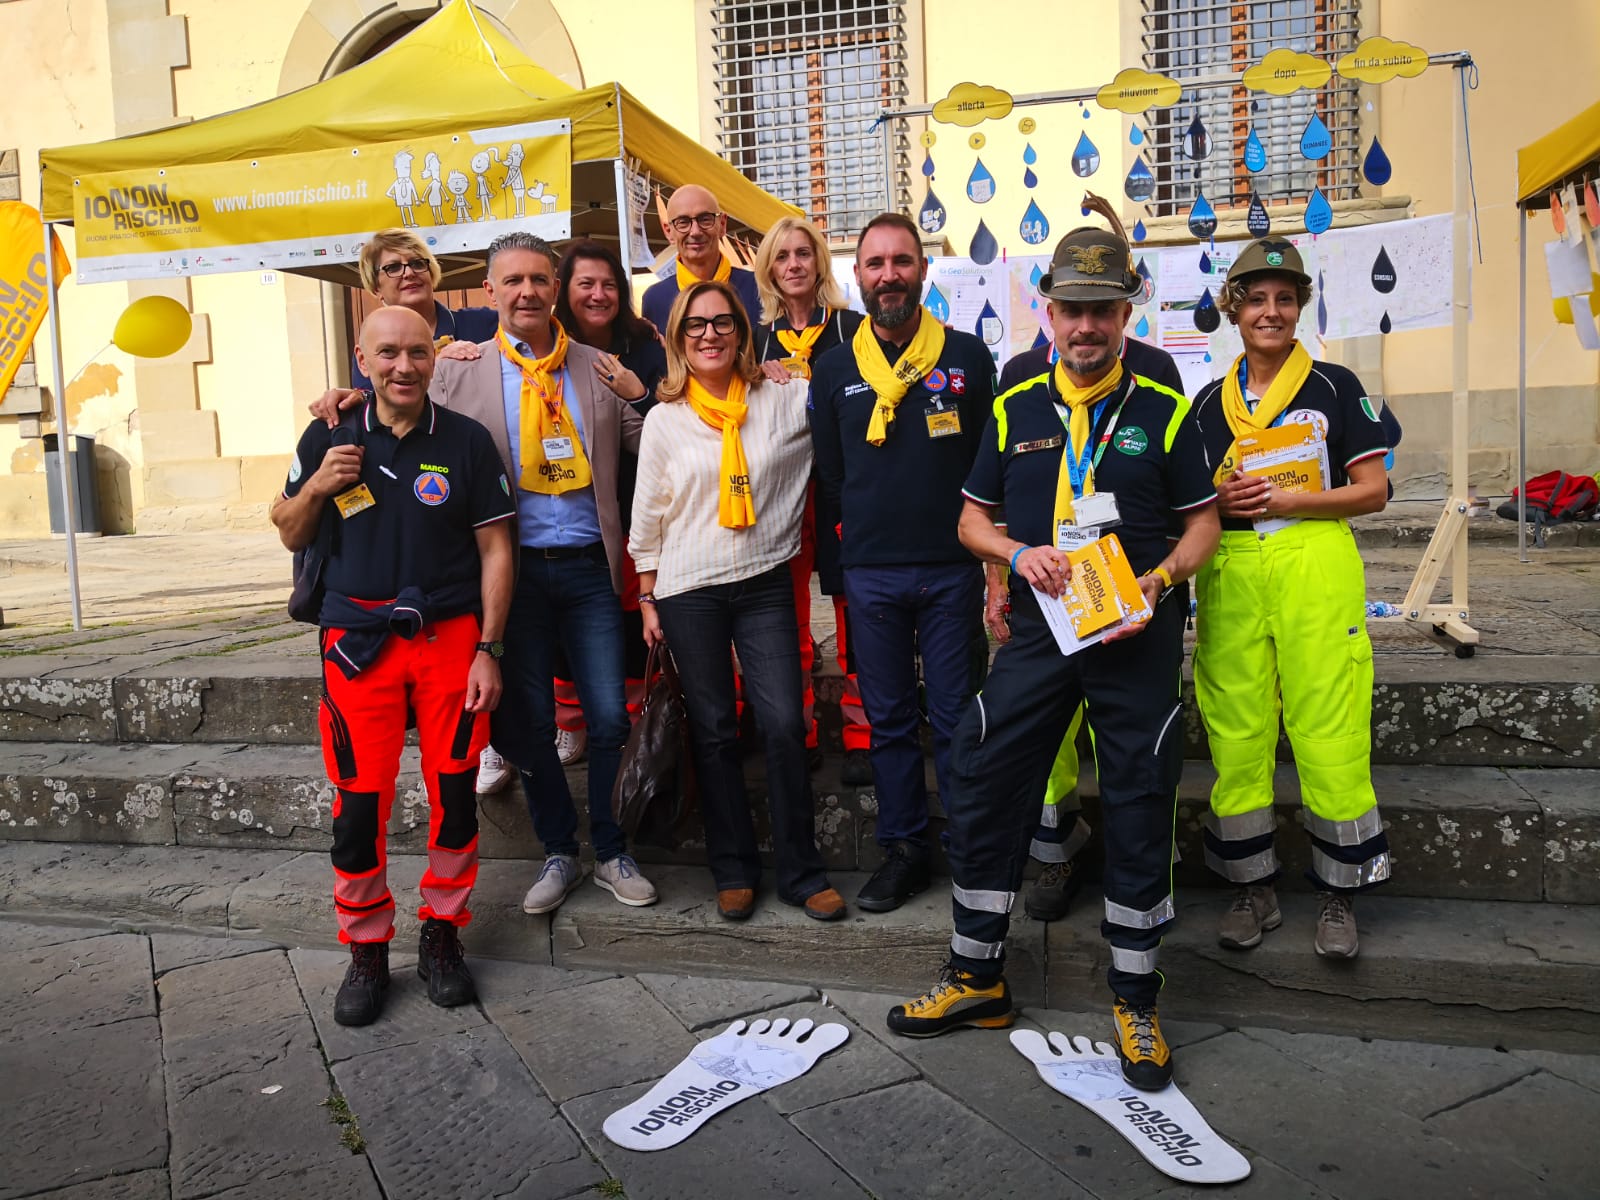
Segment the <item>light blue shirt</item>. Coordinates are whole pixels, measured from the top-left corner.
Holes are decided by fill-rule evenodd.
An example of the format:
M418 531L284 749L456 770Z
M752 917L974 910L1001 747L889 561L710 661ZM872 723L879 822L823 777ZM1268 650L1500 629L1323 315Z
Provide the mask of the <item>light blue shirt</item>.
M517 488L519 542L524 546L538 548L577 548L600 542L602 537L594 491L592 486L559 494L541 494ZM518 366L502 355L502 391L512 462L522 464L520 436L522 374ZM583 426L578 404L572 397L565 406L587 455L593 453L591 440ZM563 367L559 374L565 396L573 397L570 373ZM534 357L530 346L521 341L514 343L518 353L526 357Z

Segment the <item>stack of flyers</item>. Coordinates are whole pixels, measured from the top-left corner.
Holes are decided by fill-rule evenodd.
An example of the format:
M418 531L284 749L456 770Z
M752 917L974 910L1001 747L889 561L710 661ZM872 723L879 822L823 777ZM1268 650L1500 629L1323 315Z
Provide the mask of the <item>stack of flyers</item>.
M1298 494L1311 494L1327 490L1331 483L1326 441L1320 426L1310 423L1289 423L1241 436L1238 440L1239 461L1243 475L1266 478L1280 491ZM1252 522L1259 533L1270 534L1297 523L1300 517L1270 517Z
M1064 655L1069 655L1127 625L1148 621L1153 613L1115 534L1108 534L1066 555L1072 571L1063 595L1056 599L1034 588L1039 605Z

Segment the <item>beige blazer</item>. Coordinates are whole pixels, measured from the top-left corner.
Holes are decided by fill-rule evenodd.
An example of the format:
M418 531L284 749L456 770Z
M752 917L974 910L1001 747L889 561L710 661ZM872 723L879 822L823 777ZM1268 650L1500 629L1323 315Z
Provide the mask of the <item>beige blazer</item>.
M598 351L570 340L567 363L572 390L566 401L578 405L578 418L585 432L600 526L615 591L622 593L622 562L626 543L621 521L618 491L620 453L637 453L644 418L599 382L595 369ZM512 462L502 386L502 357L495 341L480 343L481 357L473 361L440 359L429 393L434 402L477 421L489 431L512 483L520 477L520 464ZM520 536L514 544L520 552Z

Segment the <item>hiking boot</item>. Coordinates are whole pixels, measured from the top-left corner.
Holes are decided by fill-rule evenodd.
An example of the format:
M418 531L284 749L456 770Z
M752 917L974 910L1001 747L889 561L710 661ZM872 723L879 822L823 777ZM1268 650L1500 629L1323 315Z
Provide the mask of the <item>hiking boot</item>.
M867 750L846 750L841 771L841 783L847 786L872 786L874 779L869 754Z
M1230 907L1219 922L1218 941L1222 947L1241 950L1252 948L1261 943L1264 933L1278 928L1283 923L1274 887L1268 885L1250 885L1239 889Z
M557 728L555 744L561 766L570 766L582 760L587 751L587 729L571 731Z
M1358 932L1352 909L1352 897L1343 893L1319 892L1318 897L1319 907L1315 938L1316 953L1320 956L1347 959L1356 958L1359 948Z
M1160 1029L1156 1004L1139 1006L1117 998L1114 1003L1115 1047L1121 1063L1124 1081L1139 1090L1159 1091L1170 1083L1172 1076L1171 1052Z
M1048 863L1025 895L1024 905L1027 915L1036 920L1047 922L1059 920L1067 915L1071 899L1079 889L1082 880L1076 875L1073 861Z
M930 991L890 1010L886 1023L892 1032L909 1037L932 1037L961 1026L985 1028L1006 1028L1014 1023L1015 1017L1009 989L1003 976L997 976L992 982L983 983L969 972L948 963L941 970L938 981Z
M429 919L424 922L419 942L417 970L420 977L426 981L429 1000L438 1007L453 1007L472 1002L477 996L473 979L463 960L463 954L456 927L445 920Z
M857 906L868 912L889 912L899 907L909 898L926 890L930 882L930 872L927 849L899 840L885 847L886 858L858 892Z
M583 872L576 856L562 855L549 855L546 859L537 880L527 893L523 902L523 912L530 914L542 914L558 908L569 893L581 883Z
M509 782L515 773L503 757L490 746L486 746L480 755L475 791L477 795L487 795L497 792Z
M620 854L609 860L596 863L593 877L596 885L610 892L622 904L630 906L647 906L656 903L658 898L656 889L641 873L635 860L627 854Z
M336 1023L346 1026L362 1026L372 1023L381 1014L390 980L387 942L350 943L351 961L335 997L334 1016Z

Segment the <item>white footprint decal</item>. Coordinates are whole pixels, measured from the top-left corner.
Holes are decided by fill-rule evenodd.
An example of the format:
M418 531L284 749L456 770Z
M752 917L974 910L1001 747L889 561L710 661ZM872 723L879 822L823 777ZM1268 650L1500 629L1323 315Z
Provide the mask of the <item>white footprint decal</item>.
M846 1041L850 1032L844 1024L832 1023L816 1026L809 1018L796 1021L759 1019L748 1025L742 1020L696 1046L685 1059L643 1097L608 1117L602 1129L611 1141L626 1148L643 1151L662 1150L686 1139L714 1116L734 1104L804 1075L819 1059Z
M1136 1090L1123 1080L1119 1061L1111 1045L1084 1037L1070 1038L1059 1032L1051 1032L1048 1039L1033 1030L1014 1030L1009 1037L1014 1048L1033 1063L1046 1084L1095 1113L1114 1128L1157 1169L1174 1178L1195 1183L1228 1183L1246 1178L1252 1170L1248 1160L1213 1131L1174 1083L1155 1093Z

